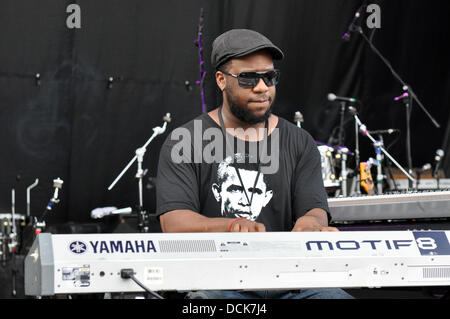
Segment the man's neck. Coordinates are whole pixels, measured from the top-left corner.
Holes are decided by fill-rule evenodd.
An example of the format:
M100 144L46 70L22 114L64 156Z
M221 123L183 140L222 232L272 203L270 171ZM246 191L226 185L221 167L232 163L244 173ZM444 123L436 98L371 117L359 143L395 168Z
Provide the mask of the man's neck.
M219 113L221 111L225 128L229 133L235 136L240 139L248 141L261 141L264 137L265 121L255 124L251 124L244 122L236 117L231 111L229 105L223 104L221 108L217 109Z
M265 121L260 122L255 124L251 124L244 122L239 119L231 112L230 107L226 104L224 103L221 108L222 112L223 120L226 128L230 128L235 129L241 128L244 130L251 128L257 129L261 128L265 128Z

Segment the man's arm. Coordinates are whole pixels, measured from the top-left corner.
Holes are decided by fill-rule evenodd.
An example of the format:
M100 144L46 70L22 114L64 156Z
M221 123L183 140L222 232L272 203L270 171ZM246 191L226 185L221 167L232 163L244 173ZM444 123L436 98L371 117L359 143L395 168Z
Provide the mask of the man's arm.
M245 219L219 218L210 218L190 210L175 210L164 213L160 217L161 228L163 232L229 232L227 231L236 232L265 232L265 227L263 224Z
M314 208L309 211L303 216L297 219L292 231L340 231L335 227L328 227L328 219L326 211L322 209L318 208Z

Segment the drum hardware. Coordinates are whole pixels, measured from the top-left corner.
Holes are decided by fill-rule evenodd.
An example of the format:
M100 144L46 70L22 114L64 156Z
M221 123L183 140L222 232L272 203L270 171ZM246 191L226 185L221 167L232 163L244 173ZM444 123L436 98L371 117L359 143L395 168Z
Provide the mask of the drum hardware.
M339 182L336 178L335 167L334 168L333 155L334 150L331 146L325 145L319 145L318 148L321 157L322 175L322 180L323 178L325 188L334 188L339 187Z
M0 239L1 247L0 254L2 262L6 262L12 254L14 254L18 251L20 235L19 231L24 227L25 223L25 216L17 214L13 215L9 213L0 214Z
M0 214L0 242L1 246L0 251L0 255L2 263L4 263L8 260L11 255L17 252L19 244L19 236L18 231L23 224L24 216L15 213L15 191L14 187L11 191L11 213Z
M6 265L6 262L13 259L19 249L19 243L20 235L19 231L25 226L25 216L20 214L16 214L15 209L15 189L13 188L11 192L11 213L0 214L0 258L3 266ZM15 287L16 285L16 272L12 271L11 275L12 283L12 295L15 296L17 292Z
M153 134L142 147L136 149L135 154L136 154L122 171L116 178L108 188L108 190L111 190L125 173L131 166L137 160L137 172L135 176L138 180L138 186L139 204L137 209L139 221L139 227L141 232L148 232L149 228L149 220L148 213L144 210L143 203L143 184L142 180L148 170L143 170L142 165L144 156L146 152L148 146L156 136L164 133L166 129L167 124L171 121L171 116L169 112L163 118L164 122L162 127L158 126L153 128Z
M345 147L343 147L339 149L337 154L336 155L336 159L340 159L341 163L341 176L339 177L339 181L341 185L342 196L348 196L347 184L348 172L349 174L347 167L347 160L348 156L350 153L349 149Z
M21 247L23 244L23 232L30 219L31 212L30 205L30 192L38 183L38 178L34 183L27 188L27 211L26 215L16 213L16 193L14 187L11 191L11 213L4 213L0 214L0 259L3 264L10 261L13 261L16 255L20 254ZM12 271L11 275L12 281L12 295L16 297L16 271Z
M348 178L351 174L354 171L347 166L348 156L352 156L356 155L345 146L332 146L316 141L321 156L322 174L322 178L324 182L324 185L327 190L335 190L337 196L348 196ZM338 174L338 169L341 172Z
M31 198L30 194L31 190L32 189L38 185L39 181L40 180L36 178L35 182L28 186L26 191L27 207L27 213L26 215L27 219L30 219L31 215Z

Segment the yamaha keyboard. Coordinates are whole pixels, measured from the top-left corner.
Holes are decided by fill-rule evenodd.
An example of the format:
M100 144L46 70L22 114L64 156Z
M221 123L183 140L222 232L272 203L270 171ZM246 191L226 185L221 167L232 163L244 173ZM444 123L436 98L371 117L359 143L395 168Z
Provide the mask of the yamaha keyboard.
M140 292L144 290L133 281L122 278L121 273L123 269L133 270L136 278L147 288L154 291L176 290L180 291L218 289L238 290L287 289L336 287L346 288L359 287L440 286L450 285L450 231L368 231L362 232L294 232L246 233L169 233L97 234L58 234L42 233L38 235L25 260L25 295L40 296L62 294L117 292Z
M436 218L450 218L450 191L447 190L443 191L411 192L364 196L328 198L329 207L333 222L362 221L385 220L431 219Z

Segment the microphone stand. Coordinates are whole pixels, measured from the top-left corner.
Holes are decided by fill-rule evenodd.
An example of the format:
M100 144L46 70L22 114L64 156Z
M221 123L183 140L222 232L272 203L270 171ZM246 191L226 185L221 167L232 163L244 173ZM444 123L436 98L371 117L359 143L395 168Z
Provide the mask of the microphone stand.
M373 138L367 129L366 125L362 123L357 115L356 111L352 111L353 115L361 133L366 136L371 140L373 144L377 146L378 149L382 152L407 176L410 181L411 181L413 185L416 181L392 156L388 153L380 143Z
M301 124L304 120L303 116L300 111L296 111L294 116L294 120L296 123L297 127L301 128Z
M46 225L45 218L47 213L51 211L55 205L59 203L60 202L59 195L59 190L62 189L62 186L64 182L65 181L61 180L59 177L53 180L53 182L54 192L52 197L49 201L46 206L46 208L42 214L39 220L35 215L33 218L32 224L33 234L34 238L45 229Z
M438 158L433 174L433 176L436 180L437 188L438 191L440 188L440 180L439 167L441 163L443 155L441 156L440 154L435 157L439 156L439 160Z
M397 190L397 186L395 180L394 173L393 175L391 164L389 160L390 159L386 159L386 171L392 181L393 186L394 190ZM377 159L380 163L380 167L382 163L384 159L383 155L381 154L381 150L377 150L376 148L376 153ZM380 142L383 147L384 145L384 141L383 136L382 134L378 134L379 142ZM378 170L378 177L384 178L383 172L382 168ZM382 191L383 191L382 186L378 186L380 187L379 191L380 195ZM379 183L381 182L382 184L382 179L380 182L378 178L377 177L377 182Z
M356 174L356 182L355 184L356 192L359 196L361 193L360 184L361 180L360 171L360 159L359 140L359 130L358 123L355 118L355 154ZM349 107L350 111L352 112L353 107ZM355 111L353 112L356 112L356 108Z
M136 154L122 171L116 178L108 188L108 190L111 190L133 163L137 160L137 167L138 165L136 176L135 176L138 180L139 204L138 209L139 227L142 232L148 232L148 217L146 212L143 208L143 193L142 180L145 174L144 170L142 168L143 159L146 151L147 147L156 136L164 133L166 129L167 123L171 121L170 113L167 113L164 118L164 123L162 127L153 127L153 134L142 147L136 149L135 154Z
M384 177L382 165L382 162L384 158L383 154L381 149L384 145L382 140L377 140L379 141L375 141L373 145L374 145L376 156L376 160L378 161L379 165L377 165L377 176L376 180L377 186L377 192L380 196L383 192L383 183Z
M435 174L436 184L437 185L436 188L438 190L440 190L440 179L439 172L437 172L436 176Z
M410 91L409 87L405 86L403 87L406 92L400 96L394 98L394 101L402 100L404 102L406 110L406 153L408 166L408 170L409 174L412 174L412 169L413 163L412 165L411 144L411 137L410 122L412 106L413 101L410 93L408 92ZM413 186L409 180L409 188L412 188Z
M411 144L410 137L410 119L411 111L413 100L417 101L416 102L428 117L436 128L440 128L440 124L434 119L421 102L410 86L403 80L393 68L390 63L380 52L373 44L371 40L365 35L361 26L356 26L350 31L355 31L359 33L367 43L372 50L384 63L389 69L393 75L402 85L404 90L407 91L408 97L407 101L405 102L406 108L407 125L406 149L408 160L408 166L409 174L412 174ZM409 187L412 188L412 184L411 178L409 182Z
M410 101L415 100L416 102L421 108L424 112L429 118L436 128L440 128L440 124L434 119L421 102L410 86L397 74L389 62L379 51L367 37L364 33L362 27L358 26L354 29L359 33L360 33L364 40L368 43L370 47L379 57L386 65L394 76L402 85L408 92L412 100Z
M338 144L339 146L343 146L344 144L344 124L345 112L345 108L346 102L342 101L341 101L340 120L339 130L338 137Z
M200 85L201 92L202 112L204 113L206 112L205 93L204 83L206 75L206 72L204 68L203 49L202 42L203 26L204 16L204 12L203 8L200 8L200 13L197 38L194 43L198 48L199 62L200 80L196 81L197 82L195 83Z

